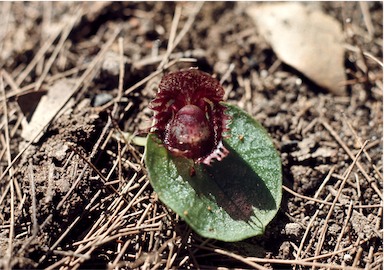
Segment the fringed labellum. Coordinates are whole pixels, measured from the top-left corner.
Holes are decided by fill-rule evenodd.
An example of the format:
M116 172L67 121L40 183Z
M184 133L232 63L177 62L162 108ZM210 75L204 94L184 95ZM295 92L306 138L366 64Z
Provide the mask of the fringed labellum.
M189 69L170 73L164 76L159 85L159 91L156 97L151 104L151 108L156 112L155 117L155 132L160 138L166 147L173 155L185 157L193 160L198 163L210 164L213 159L221 160L228 154L228 150L222 144L222 135L226 130L228 117L225 113L225 107L220 102L223 100L224 90L218 81L206 73L195 69Z

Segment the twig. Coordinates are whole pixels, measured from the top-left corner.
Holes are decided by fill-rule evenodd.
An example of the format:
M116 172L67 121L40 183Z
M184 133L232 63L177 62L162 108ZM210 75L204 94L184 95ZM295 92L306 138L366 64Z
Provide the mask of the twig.
M21 84L32 70L45 54L56 39L63 30L63 26L66 24L63 24L55 33L51 34L47 41L46 41L38 51L32 60L24 70L17 76L16 81L17 86L20 86Z
M81 216L79 216L75 218L75 219L67 228L55 242L47 251L47 253L52 252L54 252L54 250L61 242L65 237L73 228L77 223L80 220ZM99 190L92 198L89 203L88 203L84 209L84 213L88 212L92 205L95 201L100 195L101 194L101 190ZM70 254L74 256L76 255L72 254ZM67 254L66 254L67 256L69 255Z
M3 47L6 42L4 42L4 40L6 37L8 33L8 30L10 18L12 13L11 14L11 10L12 2L3 2L2 5L2 10L6 15L3 22L2 23L3 28L2 26L3 33L1 33L0 40L0 51L3 51ZM3 61L1 61L0 66L1 68L4 64Z
M74 147L70 144L67 144L71 149L91 167L101 179L104 185L107 183L108 183L108 179L98 170L96 166L83 155ZM120 194L114 187L110 185L106 185L107 188L109 188L115 193L128 203L130 202ZM57 205L59 206L63 205L61 204Z
M15 198L14 193L14 189L13 174L12 170L9 170L9 174L10 180L9 179L10 187L10 192L11 196L10 201L10 222L9 239L7 251L5 255L5 269L11 269L12 267L11 265L13 248L14 230L15 223L14 202ZM8 167L12 163L10 149L9 127L8 124L8 110L7 105L5 99L3 101L4 120L5 124L5 140L7 151L7 155ZM4 75L0 74L0 87L1 95L5 98L5 92L4 85L3 76Z
M169 55L169 59L188 58L201 58L205 56L205 51L201 49L195 49L193 50L188 50L180 52L175 52ZM164 59L165 53L159 55L146 57L140 60L136 61L132 64L135 69L139 69L147 65L154 64L158 62L160 62Z
M319 214L321 209L323 208L324 204L323 204L318 208L315 213L311 219L309 223L303 236L299 247L297 252L296 259L297 261L300 257L300 254L304 246L305 241L314 222ZM323 202L327 202L331 197L331 196L329 193Z
M256 262L243 257L234 253L224 250L216 248L215 249L211 249L204 247L205 248L218 254L224 255L235 259L241 262L254 268L255 269L263 270L267 270L268 269L260 265ZM260 262L259 260L258 262Z
M361 153L368 142L369 141L365 141L362 147L357 154L352 163L349 167L345 176L340 186L331 206L326 217L320 236L317 247L316 246L315 256L318 256L323 245L325 238L326 232L328 227L328 223L338 200L344 187L344 186L352 171L352 170L357 163Z
M314 197L316 200L322 190L325 186L327 182L328 182L332 175L335 170L335 166L332 166L329 172L318 189L315 194Z
M115 202L120 201L119 206L114 209L115 210L112 214L108 216L108 219L106 223L100 227L100 224L105 217L101 217L97 223L95 224L99 224L99 230L94 232L91 230L87 235L84 240L89 242L83 246L79 246L75 253L83 252L88 249L88 250L85 254L89 254L93 252L94 249L103 244L117 238L121 237L121 235L113 236L106 238L111 232L115 230L122 225L122 220L127 212L134 204L142 193L146 188L149 183L148 180L135 195L126 207L122 211L120 209L124 202L122 202L120 197L115 200ZM67 265L74 269L78 268L81 259L77 259L69 263L69 258L66 260L62 260L61 263L67 261Z
M134 91L138 88L146 83L158 75L162 73L162 72L170 67L176 63L181 62L196 62L196 59L192 58L179 58L170 62L166 65L165 65L164 69L160 70L157 70L153 72L149 75L140 81L135 84L124 91L124 95L127 95Z
M350 219L352 211L352 201L351 201L348 208L347 213L347 215L344 221L344 223L341 231L339 235L335 246L334 251L335 253L338 249L340 244L346 230L348 225L348 223Z
M381 68L383 68L383 62L371 54L367 52L362 52L362 54L368 58L369 58L375 62L380 65ZM360 49L354 46L348 44L344 44L344 47L349 50L354 52L359 53L360 51Z
M359 202L359 206L363 205L362 204L361 199L362 198L361 195L361 190L359 177L357 173L353 174L355 175L356 185L357 195L357 199ZM360 207L360 212L362 215L362 210Z
M172 243L173 241L168 244L169 250L169 251L166 263L165 269L167 270L171 268L174 260L174 256L172 255L176 255L178 254L174 253L174 243Z
M139 87L151 80L151 79L155 77L163 72L163 70L156 70L156 71L152 73L148 76L146 77L142 80L138 82L124 91L124 95L128 95L129 94L135 90Z
M238 260L256 269L266 269L265 267L253 263L276 264L294 265L311 266L325 268L335 269L350 270L357 270L358 268L340 265L334 264L326 264L306 261L304 260L295 260L275 259L271 259L251 257L243 257L218 248L212 248L204 246L196 246L203 249L233 258Z
M339 136L333 129L325 120L321 118L320 121L322 124L335 139L346 152L352 160L356 160L354 155L341 139ZM382 193L375 183L370 177L363 167L359 161L357 161L356 164L358 168L367 180L378 195L379 195L382 200L383 198L383 197Z
M33 226L32 235L37 235L38 229L37 215L36 200L35 184L34 177L32 160L31 158L29 161L29 166L30 184L31 193L32 205L32 220Z
M118 254L111 265L108 266L108 269L117 269L118 267L119 262L131 242L130 238L129 240L126 241L120 250Z
M64 30L58 44L46 64L42 74L37 82L35 86L35 91L39 90L49 71L53 63L61 50L71 31L75 24L81 16L82 14L82 9L78 10L76 14Z
M165 65L168 61L169 56L175 47L177 46L193 24L196 17L196 16L200 10L204 3L205 2L197 2L196 1L195 6L182 29L179 33L175 38L173 41L171 38L171 36L168 44L169 46L169 50L167 47L167 53L164 57L157 70L162 70ZM176 8L175 15L177 10L178 6Z
M355 138L358 143L359 147L363 146L362 145L362 141L361 139L357 134L357 133L348 119L345 118L345 120L349 128L353 134ZM383 180L383 177L381 172L380 172L375 164L372 164L372 159L367 151L369 145L368 144L365 150L364 148L364 153L367 158L370 163L371 161L372 166L374 169L377 175ZM378 142L379 142L379 140L375 141Z
M182 29L176 37L174 42L172 50L177 46L185 35L189 30L193 24L195 20L197 15L201 9L204 4L204 2L195 2L195 5L185 24Z
M367 239L360 241L360 238L358 238L354 244L352 244L348 247L342 249L335 252L335 251L329 253L323 254L317 256L301 259L304 261L308 261L306 262L332 257L335 255L344 253L345 252L351 250L356 249L356 247L360 246L366 242L368 242L369 239Z
M306 196L298 193L287 187L283 185L283 189L296 197L304 199L310 201L327 205L333 205L333 203L318 199ZM353 205L354 208L380 208L384 207L380 204L377 204L373 205ZM341 207L345 207L345 205L340 203L336 203L335 205Z
M362 11L364 21L367 28L369 34L369 38L372 39L373 37L374 32L374 28L372 22L371 16L370 15L369 8L367 2L360 1L359 3L361 11Z
M357 267L359 263L363 250L364 251L362 247L359 247L357 253L353 262L352 267Z
M172 21L170 33L170 36L168 40L167 51L158 67L158 70L161 70L164 65L170 60L168 59L174 47L174 45L176 34L178 24L181 14L181 7L178 3L178 5L176 5L175 13Z
M320 212L319 210L316 210L315 214L312 217L308 225L300 243L300 245L297 252L296 256L296 260L298 260L300 258L301 252L304 246L305 241L312 226L317 217Z
M10 74L4 69L3 68L2 73L4 78L7 84L11 87L12 91L16 93L20 93L21 91L18 85L14 80ZM5 85L4 88L6 87ZM6 96L5 99L7 96L6 94Z
M235 65L236 64L232 63L228 66L228 68L224 74L223 73L222 77L220 81L220 84L222 84L228 79L235 67Z
M72 92L74 93L79 89L81 85L84 81L89 75L92 71L92 70L95 66L102 58L109 48L113 43L120 31L120 27L112 34L112 36L104 46L99 53L93 60L86 70L77 82L74 87L75 90ZM40 130L31 141L29 141L26 145L16 156L8 166L2 173L0 177L0 183L4 177L13 166L16 162L21 156L29 147L33 142L35 139L39 137L41 132L48 126L50 125L50 122L40 129ZM59 109L52 119L55 119L60 111ZM63 104L62 109L67 104L71 97L69 97L66 103Z
M123 37L119 37L118 41L119 47L119 55L120 59L119 66L119 77L118 94L117 99L120 100L123 94L124 73L125 72L124 65L124 39Z
M59 79L70 76L85 69L89 66L89 62L65 71L48 77L47 76L46 81L47 83L51 83L56 81ZM12 90L15 86L16 87L13 91L7 94L6 95L6 99L9 99L15 96L29 94L27 93L35 92L34 87L36 86L36 82L31 83L25 86L20 89L17 86L15 82L13 86L11 84ZM0 96L0 100L4 99Z

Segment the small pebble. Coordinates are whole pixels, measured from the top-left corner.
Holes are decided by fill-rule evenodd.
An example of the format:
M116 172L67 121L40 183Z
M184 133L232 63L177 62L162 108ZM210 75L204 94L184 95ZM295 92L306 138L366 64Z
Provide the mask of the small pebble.
M291 235L297 237L298 237L301 231L301 226L299 224L295 223L287 223L285 226L285 234L287 235Z
M347 253L348 254L345 254L343 258L344 262L348 263L352 261L352 256L351 255Z
M95 107L101 106L105 104L114 98L113 97L111 94L105 93L100 93L102 94L97 94L94 98L92 102L92 106Z
M119 75L120 65L120 58L118 54L114 52L110 51L106 53L104 60L102 63L101 69L109 74L113 76L115 76Z

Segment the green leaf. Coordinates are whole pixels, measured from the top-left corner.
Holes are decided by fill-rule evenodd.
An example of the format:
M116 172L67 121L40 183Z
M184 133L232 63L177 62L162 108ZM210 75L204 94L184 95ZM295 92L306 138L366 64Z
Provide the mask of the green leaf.
M227 109L226 114L231 116L228 133L222 143L231 153L221 161L214 161L210 167L204 164L195 164L192 160L171 155L154 134L149 135L146 148L146 160L150 181L160 200L183 218L196 232L205 237L226 241L238 241L250 237L263 234L265 227L273 218L279 209L282 193L282 174L280 158L268 134L263 127L250 116L237 107L226 104Z

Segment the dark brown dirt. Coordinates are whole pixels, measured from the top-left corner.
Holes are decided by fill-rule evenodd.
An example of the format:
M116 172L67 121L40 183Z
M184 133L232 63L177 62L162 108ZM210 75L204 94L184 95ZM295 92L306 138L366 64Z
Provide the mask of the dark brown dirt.
M151 123L152 112L147 107L154 96L162 73L136 87L130 88L156 71L166 51L176 7L182 7L177 34L189 20L197 3L145 2L82 3L78 2L2 2L0 24L0 63L6 98L1 107L0 170L2 174L9 165L8 153L12 159L28 144L21 136L23 114L17 102L18 98L33 90L63 36L66 29L79 8L81 13L52 64L39 90L48 90L55 82L64 78L82 80L65 111L53 120L39 141L29 146L0 182L0 268L21 268L104 269L108 268L137 269L167 268L207 269L221 267L254 268L253 261L268 268L291 268L299 250L299 259L322 264L336 264L341 267L380 269L383 261L382 234L382 130L383 116L382 65L361 53L368 53L382 62L383 30L383 8L381 2L367 2L367 14L357 2L321 2L322 10L340 21L345 32L347 48L345 58L348 96L338 97L315 85L301 74L280 62L270 47L261 37L244 11L244 5L234 2L209 2L204 4L186 34L173 51L170 58L193 58L195 62L177 62L163 72L194 66L215 75L219 79L224 78L227 101L246 110L268 130L282 158L285 187L280 212L267 228L264 236L251 238L237 243L228 243L204 239L195 233L175 214L160 202L148 182L142 158L145 148L116 139L120 130L143 136ZM61 27L65 27L22 81L19 77L47 41L50 34ZM114 35L117 28L123 40L124 63L123 92L121 99L111 99L119 96L119 41ZM365 140L369 141L347 180L331 215L327 217L333 201L346 174ZM112 45L97 63L92 62L111 39ZM300 262L295 268L307 268L311 265ZM372 32L367 25L367 18L373 24ZM11 138L7 144L7 127Z

